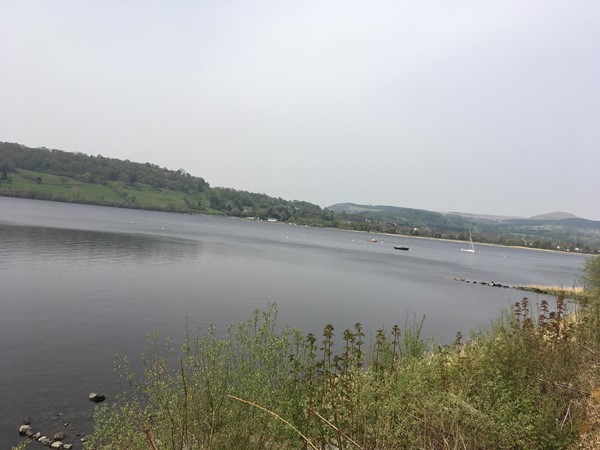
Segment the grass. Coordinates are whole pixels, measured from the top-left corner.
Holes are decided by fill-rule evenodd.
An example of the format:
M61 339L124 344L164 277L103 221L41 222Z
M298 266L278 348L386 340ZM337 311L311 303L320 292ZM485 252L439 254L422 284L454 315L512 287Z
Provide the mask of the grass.
M586 429L590 429L588 406L597 391L598 376L596 365L600 356L600 299L581 304L575 313L567 310L564 296L558 296L552 309L547 299L532 307L526 298L507 311L491 327L474 333L465 342L460 334L450 345L438 346L420 335L422 321L377 331L373 342L366 343L361 324L336 336L333 325L325 325L321 338L277 325L277 308L272 304L264 311L256 311L248 321L230 325L222 336L212 327L187 334L180 348L154 334L148 336L148 350L143 359L145 370L143 376L135 376L127 369L127 359L117 357L117 371L124 390L118 401L97 408L95 431L86 448L171 449L276 449L284 448L365 449L559 449L571 446Z
M184 192L165 189L159 189L143 184L127 184L120 182L111 181L106 184L90 183L84 183L76 179L20 169L11 174L11 183L0 182L0 195L6 195L57 201L84 203L112 206L186 212L204 212L212 214L223 214L209 207L209 202L204 193L185 194Z
M49 196L55 196L59 198L75 200L79 199L83 201L105 200L115 202L119 201L119 197L111 189L106 186L95 184L86 184L70 178L23 170L20 170L12 175L12 182L0 184L0 190L14 190L26 192L34 192ZM42 182L38 184L36 181L37 176L41 178Z
M562 297L570 299L580 303L584 303L590 300L592 294L580 286L565 287L563 286L554 286L530 284L531 285L519 286L518 289L529 292L533 292L538 294L547 295L554 297Z
M553 286L533 284L528 284L530 285L523 286L527 288L543 290L553 294L559 294L563 293L568 294L580 294L584 293L584 288L580 286L565 287L563 286Z

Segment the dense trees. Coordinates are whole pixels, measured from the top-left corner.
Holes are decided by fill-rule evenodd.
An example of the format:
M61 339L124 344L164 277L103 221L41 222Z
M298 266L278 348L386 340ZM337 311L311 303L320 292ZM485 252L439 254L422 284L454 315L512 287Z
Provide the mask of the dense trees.
M9 173L11 169L9 165L7 163L0 161L0 180L6 181L7 179L8 181L8 173Z
M166 188L187 193L196 192L202 192L210 186L200 177L194 177L182 170L174 171L148 163L138 163L99 156L90 156L80 153L73 153L42 148L35 149L12 143L0 143L0 170L6 180L9 171L13 168L17 168L41 172L73 178L85 183L94 183L105 184L109 181L121 181L127 184L143 184L158 188Z
M263 220L271 218L286 222L314 225L322 225L327 216L334 215L331 211L323 210L317 205L302 201L292 201L271 197L265 194L259 194L227 188L211 188L208 194L209 203L211 208L223 211L228 215L247 218L251 217Z

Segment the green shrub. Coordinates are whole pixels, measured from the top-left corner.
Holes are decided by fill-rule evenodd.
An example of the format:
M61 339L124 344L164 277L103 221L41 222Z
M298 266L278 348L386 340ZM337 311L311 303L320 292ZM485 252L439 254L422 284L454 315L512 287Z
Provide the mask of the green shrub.
M585 290L591 291L600 292L600 256L596 256L588 260L584 266L582 276L582 280Z

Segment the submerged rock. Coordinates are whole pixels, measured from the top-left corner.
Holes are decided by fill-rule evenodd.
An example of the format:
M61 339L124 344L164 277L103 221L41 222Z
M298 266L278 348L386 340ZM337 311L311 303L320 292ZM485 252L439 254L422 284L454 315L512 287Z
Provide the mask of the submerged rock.
M59 432L55 434L53 438L54 441L61 441L65 439L65 433L61 432Z

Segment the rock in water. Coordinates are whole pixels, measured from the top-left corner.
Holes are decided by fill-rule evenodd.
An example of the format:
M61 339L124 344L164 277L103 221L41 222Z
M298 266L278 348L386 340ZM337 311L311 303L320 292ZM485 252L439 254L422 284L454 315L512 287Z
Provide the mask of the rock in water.
M61 432L59 432L55 434L53 438L54 441L61 441L65 439L65 433Z
M27 432L31 432L32 429L30 425L21 425L19 428L19 433L21 436L25 436Z
M90 401L97 403L99 403L105 400L105 396L94 392L91 392L88 397Z
M39 442L46 446L49 446L51 443L50 439L49 439L45 436L40 436L42 437L38 438L38 442Z

